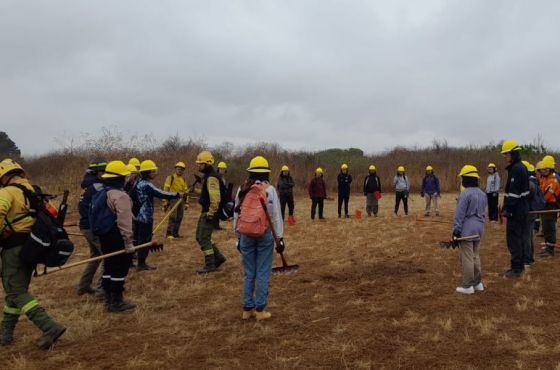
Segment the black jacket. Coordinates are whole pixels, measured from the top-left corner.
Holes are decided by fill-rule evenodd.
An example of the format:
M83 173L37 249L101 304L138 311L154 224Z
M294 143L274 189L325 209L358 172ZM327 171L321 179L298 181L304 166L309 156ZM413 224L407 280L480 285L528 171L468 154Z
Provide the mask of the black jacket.
M295 185L293 178L289 174L286 176L280 175L279 180L278 178L277 188L279 195L289 195L293 194L293 189Z
M350 174L346 174L340 173L337 178L338 184L338 193L341 195L349 195L350 193L351 188L350 188L352 181L352 177Z
M378 191L381 192L381 186L380 179L378 175L374 173L375 174L370 174L365 177L364 181L363 192L366 193L370 193L370 194Z
M530 193L529 182L529 174L527 169L520 160L517 160L507 167L508 173L508 178L505 186L505 190L503 210L504 214L511 213L513 217L520 218L527 217L529 206L528 198Z

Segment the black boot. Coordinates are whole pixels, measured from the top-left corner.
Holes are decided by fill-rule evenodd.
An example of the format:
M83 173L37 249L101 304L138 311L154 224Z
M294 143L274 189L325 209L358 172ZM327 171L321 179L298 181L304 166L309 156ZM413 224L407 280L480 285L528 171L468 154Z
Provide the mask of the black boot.
M216 269L220 267L227 259L226 258L217 247L217 246L214 245L213 247L214 251L214 256Z
M58 323L54 323L52 327L47 330L43 332L43 334L36 343L38 348L43 349L41 350L46 350L50 349L60 336L62 336L66 330L64 326Z
M195 271L199 274L205 274L210 273L216 271L216 265L214 253L210 255L206 255L205 258L205 266Z
M9 313L5 313L1 324L0 341L0 345L5 346L13 344L14 339L14 331L17 323L19 319L19 315L7 314Z
M111 293L111 300L107 310L110 312L121 312L129 310L134 309L136 308L136 304L126 302L123 300L123 296L122 292L113 292L115 293Z

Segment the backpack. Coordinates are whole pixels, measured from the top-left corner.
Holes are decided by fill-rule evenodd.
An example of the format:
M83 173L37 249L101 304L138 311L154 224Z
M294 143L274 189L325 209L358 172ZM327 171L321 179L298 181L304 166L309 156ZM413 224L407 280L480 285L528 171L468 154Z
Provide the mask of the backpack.
M34 192L19 184L12 184L8 186L13 186L21 190L29 203L30 208L29 213L22 217L30 216L35 218L35 222L28 237L24 243L20 253L20 259L23 263L34 266L38 264L42 264L46 267L59 267L65 264L74 251L74 245L68 238L68 236L62 225L47 209L41 197Z
M116 223L117 219L115 213L107 206L107 192L112 189L108 187L103 187L103 189L99 191L93 196L89 212L90 228L93 234L97 236L105 235L110 232Z
M529 209L532 211L544 210L546 204L542 190L539 185L537 181L535 180L530 179L531 183L535 184L535 191L530 193L529 200Z
M226 221L233 217L234 209L234 202L232 199L233 184L228 184L227 189L221 178L220 178L220 191L221 195L218 213L217 212L218 218L222 221Z
M134 217L138 216L138 214L140 211L142 205L139 199L138 194L137 186L139 181L137 180L132 187L129 192L128 192L132 202L132 212Z
M240 205L239 217L237 221L236 230L239 234L254 238L258 238L262 237L270 226L262 202L266 202L267 197L266 190L271 185L263 184L253 184Z

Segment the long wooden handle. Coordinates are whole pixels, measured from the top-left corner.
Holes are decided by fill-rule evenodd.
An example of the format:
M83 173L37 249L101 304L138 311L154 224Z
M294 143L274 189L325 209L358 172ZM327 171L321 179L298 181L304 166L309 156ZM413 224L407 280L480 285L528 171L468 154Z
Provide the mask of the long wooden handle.
M171 209L160 222L157 226L153 229L152 234L156 234L156 233L163 224L169 219L171 215L175 212L179 205L183 203L183 198L180 198Z
M560 213L560 209L553 209L551 210L543 210L533 211L529 211L529 214L545 214L556 213Z
M473 236L468 236L455 239L452 240L456 241L466 241L476 239L481 237L478 235L471 235Z
M84 260L69 264L58 267L51 268L46 271L48 272L41 274L36 275L41 276L55 272L68 269L85 264L96 261L105 259L111 257L127 253L128 252L124 249L113 252ZM158 245L158 242L154 241L149 242L133 247L134 251L145 248Z

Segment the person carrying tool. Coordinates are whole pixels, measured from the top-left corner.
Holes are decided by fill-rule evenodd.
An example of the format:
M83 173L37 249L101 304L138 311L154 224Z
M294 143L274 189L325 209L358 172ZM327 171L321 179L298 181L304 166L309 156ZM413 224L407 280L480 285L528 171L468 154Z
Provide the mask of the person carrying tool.
M166 178L163 190L166 192L187 194L188 190L188 186L183 176L185 171L186 167L184 162L177 162L175 166L174 173L170 175ZM175 238L179 238L179 231L184 215L186 204L182 206L178 206L173 214L169 218L166 236L168 240L173 240ZM180 201L180 199L174 199L169 201L163 199L163 206L164 212L166 212L174 207L176 203Z
M242 319L247 320L253 317L258 321L269 319L272 315L267 311L269 283L272 269L273 251L275 244L277 253L283 253L285 247L283 239L283 222L278 194L269 181L271 171L267 160L260 155L251 160L248 170L249 176L238 192L235 202L234 227L238 237L237 247L242 256L244 274L243 295L243 308ZM272 225L270 225L265 212L269 214ZM274 241L274 234L271 230L274 230L278 241Z
M543 194L540 188L539 181L536 176L535 167L527 161L522 161L529 173L529 189L530 193L528 197L529 207L529 211L541 211L545 206L545 202ZM524 244L524 267L529 267L534 264L534 239L536 215L530 213L527 220L528 222L528 229L527 238Z
M128 253L105 258L103 262L104 269L103 278L103 285L105 293L105 303L109 312L122 312L136 308L135 304L124 301L123 296L124 287L134 249L132 202L130 197L124 190L126 178L131 172L127 165L121 161L110 161L107 166L105 172L102 176L104 180L104 188L93 196L91 212L92 229L98 234L103 254L109 254L124 249Z
M293 191L295 183L290 173L289 167L283 164L280 175L278 179L277 187L280 199L282 219L285 220L285 214L286 204L288 207L288 224L291 225L295 224L294 211L294 196Z
M507 219L506 230L506 235L508 248L511 255L511 268L500 275L509 278L514 278L518 277L523 273L524 269L523 257L524 253L524 244L529 232L528 227L528 218L529 206L528 197L530 193L529 184L529 174L527 168L522 164L520 152L522 149L515 140L508 140L503 143L501 152L504 156L507 163L508 178L505 187L504 200L502 214Z
M471 165L465 165L462 169L459 174L461 178L462 185L465 189L459 196L455 213L452 237L458 244L460 252L460 256L463 272L462 286L456 288L456 292L464 294L472 294L476 291L484 291L484 286L482 280L480 257L480 245L485 227L485 212L487 204L487 200L486 196L479 187L479 176L477 168ZM472 237L476 238L465 240L457 240L465 237Z
M422 183L421 192L421 197L424 197L426 201L425 216L428 217L430 216L431 209L433 205L435 211L435 215L439 216L438 198L441 198L440 183L439 178L434 174L434 170L432 166L428 165L425 172L425 176Z
M499 213L499 194L501 185L501 181L500 176L494 163L490 163L488 166L488 174L486 184L486 190L488 205L488 214L490 222L494 224L498 223Z
M144 244L152 240L154 207L153 202L154 197L169 200L173 200L181 198L184 194L177 192L166 192L156 187L151 181L157 176L158 168L153 160L144 160L141 164L139 181L133 190L131 198L136 205L133 205L133 211L138 210L134 215L134 238L136 245ZM144 271L157 269L156 267L148 265L146 262L149 252L149 248L144 248L138 251L138 260L137 271Z
M199 171L204 175L199 202L201 206L201 214L197 224L196 235L196 239L204 255L204 266L196 271L199 274L206 274L216 271L222 264L226 262L226 259L216 245L212 242L212 235L215 228L215 224L225 194L225 190L220 176L213 168L215 161L211 152L207 151L203 151L198 154L196 161Z
M410 188L410 183L407 175L406 175L404 166L399 166L397 170L397 174L394 178L393 182L395 190L395 208L394 213L397 217L401 201L403 202L405 216L408 216L408 200Z
M351 189L352 177L348 172L348 165L344 163L341 167L340 172L337 178L338 188L338 217L341 218L342 214L342 206L344 202L345 218L349 218L348 207Z
M380 179L376 172L376 165L370 165L368 174L364 180L363 192L366 197L366 210L369 217L373 214L377 218L379 207L378 203L381 196L381 184Z
M326 185L323 176L323 169L319 167L316 169L314 177L311 181L308 187L308 191L310 198L312 202L311 213L311 219L314 220L318 206L318 212L319 220L324 220L323 212L324 208L324 201L327 197L326 189Z
M542 161L545 163L550 164L553 166L552 171L555 175L558 181L560 181L560 175L555 169L555 159L554 157L550 155L545 155L547 156L544 156Z
M79 222L80 231L84 236L88 244L91 258L96 257L102 254L99 238L92 233L90 225L89 211L90 211L92 197L103 188L102 177L107 164L107 160L103 158L95 158L90 163L81 184L82 193L79 199L78 208L80 217ZM94 290L91 286L96 273L102 261L94 261L87 264L78 283L77 295L90 294L95 294L98 299L102 300L105 294L103 290L102 283L103 268L101 267L99 276Z
M5 159L0 162L0 236L2 283L5 293L5 299L3 319L0 325L0 345L4 346L12 344L14 340L14 330L21 314L25 314L43 333L36 344L40 349L48 350L67 329L52 319L47 312L29 292L29 287L35 266L24 264L19 257L24 244L30 236L31 231L36 219L30 215L29 203L22 190L13 185L23 186L33 192L33 188L28 180L23 168L17 163L10 159Z
M540 166L540 188L544 196L545 203L544 210L551 210L559 208L560 200L560 184L554 172L555 163L549 159L542 161ZM544 213L540 215L545 244L545 248L539 254L540 257L550 257L555 255L555 247L557 239L556 235L557 233L557 223L558 213Z

